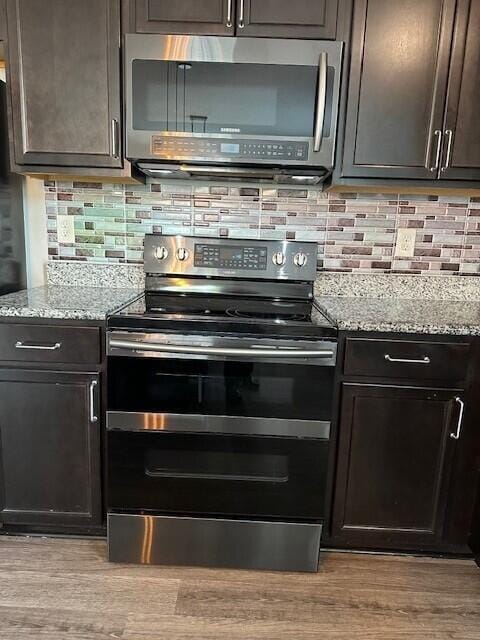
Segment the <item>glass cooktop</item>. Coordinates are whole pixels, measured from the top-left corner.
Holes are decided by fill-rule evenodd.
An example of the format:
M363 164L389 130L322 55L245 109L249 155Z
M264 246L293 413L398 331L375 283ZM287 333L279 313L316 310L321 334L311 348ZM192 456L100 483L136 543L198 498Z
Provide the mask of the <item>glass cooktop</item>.
M165 324L170 322L173 328L179 328L179 323L188 323L190 329L204 331L245 331L265 334L270 333L291 335L327 333L335 332L335 328L328 318L315 308L311 301L299 300L275 300L260 298L245 298L234 296L172 295L147 292L139 298L111 316L108 321L108 326L114 328L149 329L166 328Z

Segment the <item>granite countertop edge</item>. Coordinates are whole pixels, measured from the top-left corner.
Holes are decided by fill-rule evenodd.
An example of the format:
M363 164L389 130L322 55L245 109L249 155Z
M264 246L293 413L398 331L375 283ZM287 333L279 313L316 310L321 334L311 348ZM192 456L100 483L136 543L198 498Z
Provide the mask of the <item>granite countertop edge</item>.
M105 287L94 287L51 285L31 288L0 296L0 318L31 318L61 320L105 321L109 315L133 301L142 293L141 289L130 288L120 289L112 289Z
M315 298L315 305L336 327L340 331L347 331L435 335L480 336L480 301L413 300L406 298L391 299L355 297L324 297L320 296Z

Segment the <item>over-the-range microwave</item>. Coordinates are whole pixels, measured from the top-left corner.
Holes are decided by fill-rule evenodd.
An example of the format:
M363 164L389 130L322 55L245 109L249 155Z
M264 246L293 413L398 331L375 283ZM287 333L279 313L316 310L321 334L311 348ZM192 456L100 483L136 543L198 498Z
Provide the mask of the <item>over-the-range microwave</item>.
M223 37L140 35L126 35L126 154L145 174L156 177L181 177L226 178L314 184L322 182L330 175L334 161L343 43L335 42Z

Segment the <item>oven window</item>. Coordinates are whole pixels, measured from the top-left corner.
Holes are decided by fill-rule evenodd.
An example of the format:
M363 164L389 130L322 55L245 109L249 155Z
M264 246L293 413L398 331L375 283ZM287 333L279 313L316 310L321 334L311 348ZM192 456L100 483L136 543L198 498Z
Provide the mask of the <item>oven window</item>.
M293 419L330 420L333 389L334 368L309 364L265 363L147 358L110 357L108 365L108 410L115 411L190 414L240 416Z
M219 63L197 62L185 63L145 60L134 60L132 64L133 128L137 130L161 132L165 131L208 134L240 134L246 135L311 137L313 133L317 86L318 68L311 66ZM328 85L332 85L333 76L330 71ZM326 123L330 119L327 112Z
M327 440L206 434L108 431L107 436L108 462L108 510L115 512L151 512L168 514L264 518L268 517L297 520L321 520L324 516L324 504L329 445Z

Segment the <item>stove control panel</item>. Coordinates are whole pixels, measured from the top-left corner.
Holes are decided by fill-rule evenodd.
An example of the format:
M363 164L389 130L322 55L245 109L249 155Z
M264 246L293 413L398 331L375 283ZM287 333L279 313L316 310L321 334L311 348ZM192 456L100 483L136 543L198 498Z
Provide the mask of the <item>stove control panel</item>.
M221 269L265 271L267 267L267 260L268 248L265 246L232 246L229 244L211 245L207 244L195 244L195 249L194 266Z
M226 238L199 238L187 236L166 236L159 234L151 234L145 236L145 272L151 274L218 277L279 280L314 281L316 274L318 245L312 242L263 240L241 240Z

